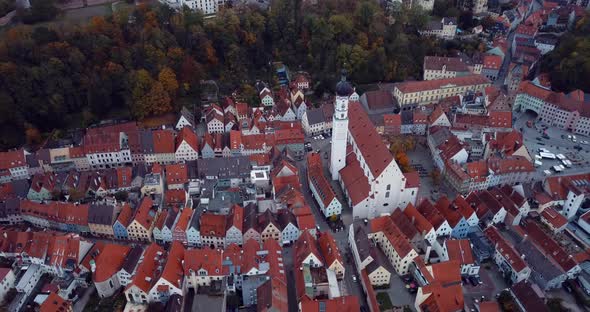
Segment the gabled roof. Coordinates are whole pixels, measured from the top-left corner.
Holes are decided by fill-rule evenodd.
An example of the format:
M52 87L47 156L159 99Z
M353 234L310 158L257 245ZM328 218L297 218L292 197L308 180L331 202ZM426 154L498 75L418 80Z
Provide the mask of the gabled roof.
M262 233L270 224L273 224L277 229L282 230L275 215L268 209L263 213L258 216L258 227Z
M184 272L185 276L190 276L192 271L196 276L198 271L202 269L206 271L208 276L216 276L223 275L223 268L222 264L223 258L223 251L219 249L213 249L206 248L202 249L189 249L184 252Z
M117 219L118 222L125 227L127 227L131 221L132 219L133 211L131 207L128 203L124 203L122 208Z
M45 300L40 306L39 312L54 312L58 311L59 312L63 311L63 312L71 310L71 302L68 301L62 298L54 292L50 292L49 296Z
M442 88L449 85L458 86L467 86L474 85L491 84L490 80L484 76L480 75L467 75L465 76L459 76L459 77L422 81L408 81L397 84L396 87L399 90L404 93L413 93L417 92L441 89Z
M557 212L554 208L550 207L547 208L542 211L541 216L541 217L551 224L555 229L559 229L567 225L568 221L563 215Z
M319 311L332 312L353 312L360 311L360 306L359 301L357 297L353 295L346 296L342 296L330 299L310 300L305 300L301 302L301 312L315 312Z
M222 215L215 214L209 213L202 213L200 220L200 232L202 236L206 236L225 237L226 235L226 216Z
M139 263L134 275L131 280L126 289L136 286L137 287L146 293L148 293L153 285L157 280L161 273L157 269L165 260L165 255L164 257L165 250L160 246L155 243L151 243L144 252L143 261Z
M184 184L188 182L188 171L186 165L181 163L182 164L178 164L166 165L166 181L168 185L173 184Z
M444 217L432 204L427 198L424 198L420 204L416 207L419 212L432 224L435 229L437 229L446 221Z
M142 200L140 204L135 213L134 220L144 227L144 228L149 230L155 220L154 219L156 216L156 211L152 209L153 207L153 200L149 196L145 196Z
M123 245L115 244L106 244L94 259L96 269L93 274L94 282L99 283L103 282L109 279L120 270L124 263L128 253L131 251L131 247Z
M549 311L545 303L543 298L538 294L543 292L535 285L528 281L524 280L520 282L515 284L511 287L511 291L514 295L516 300L522 305L525 311L529 311L542 312ZM536 291L534 288L535 286L537 289Z
M173 241L170 248L167 256L167 260L162 273L161 277L176 287L180 289L182 288L182 282L184 278L184 274L183 266L185 249L180 241Z
M346 158L346 166L340 170L341 179L346 189L351 200L353 206L357 204L366 199L369 195L370 191L370 187L368 179L365 175L363 170L360 165L360 163L357 159L355 153L350 153Z
M409 203L403 212L410 221L422 235L424 235L432 230L433 228L432 224L415 208L415 206Z
M495 249L507 260L515 272L520 272L527 267L527 263L521 258L519 253L500 233L495 226L490 226L484 230L486 237L495 245Z
M228 219L226 222L226 231L230 229L232 226L239 230L241 232L243 232L244 214L244 208L239 205L235 204L231 207L231 212L227 215Z
M556 241L539 227L535 222L529 221L521 223L522 229L540 250L544 254L554 260L565 272L569 272L573 268L578 265L572 256Z
M389 241L400 258L406 257L413 249L408 239L392 220L390 216L382 216L369 220L369 224L371 233L375 233L382 232L383 234Z
M179 146L183 143L181 142L185 142L195 151L199 151L199 143L197 135L195 133L192 128L187 126L188 127L183 127L179 132L177 136L175 141L176 143L176 150L178 150Z
M328 232L322 232L319 236L317 242L322 255L323 255L325 265L328 267L336 261L338 261L341 265L345 265L344 264L340 251L337 244L332 235Z
M316 240L309 231L304 231L300 236L295 243L295 259L294 266L299 267L302 263L305 258L312 254L320 261L323 259L318 249Z
M152 133L154 149L154 153L175 153L174 138L174 131L167 129L163 129L161 130L154 130Z
M349 132L357 145L359 151L366 163L370 172L374 178L378 178L388 165L394 160L393 157L378 134L373 124L365 111L359 102L349 102L349 116L355 116L349 119Z
M443 195L439 199L435 205L435 207L443 216L447 221L452 228L458 225L463 217L455 208L451 203L447 197Z
M470 241L466 239L460 240L446 240L445 242L447 249L449 260L456 261L462 265L471 264L475 263Z

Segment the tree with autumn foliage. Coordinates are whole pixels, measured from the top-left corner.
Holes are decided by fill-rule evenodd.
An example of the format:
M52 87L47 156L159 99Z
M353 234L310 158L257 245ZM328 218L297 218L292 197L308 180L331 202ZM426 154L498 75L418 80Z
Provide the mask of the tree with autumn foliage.
M373 0L324 0L313 6L290 0L274 0L269 10L238 6L220 11L215 19L204 19L202 13L185 8L178 11L163 5L142 5L118 10L110 16L97 16L70 29L51 25L33 26L12 25L0 34L0 148L13 148L26 142L27 123L43 134L70 127L83 127L105 118L142 118L168 112L188 102L198 104L201 94L201 81L215 80L220 96L240 89L251 105L259 102L251 86L259 79L269 82L272 88L279 88L273 63L282 62L292 69L308 71L312 76L314 93L321 96L325 92L332 93L339 72L344 67L350 70L350 79L359 85L384 81L398 81L421 76L424 55L449 55L452 49L462 46L423 38L416 31L424 21L422 11L403 8L393 19ZM37 13L53 1L34 0L32 4Z
M411 172L412 170L411 163L409 158L405 152L401 151L400 151L395 154L395 159L402 172L406 173L407 172Z
M176 78L176 75L172 69L168 67L164 67L160 72L158 76L158 80L161 84L166 92L168 92L168 93L171 98L174 98L179 88L179 86L178 82Z
M130 101L131 109L137 119L143 119L150 116L163 114L172 111L171 99L163 84L159 81L153 80L148 71L144 69L141 69L131 74L129 83L132 84L132 93Z

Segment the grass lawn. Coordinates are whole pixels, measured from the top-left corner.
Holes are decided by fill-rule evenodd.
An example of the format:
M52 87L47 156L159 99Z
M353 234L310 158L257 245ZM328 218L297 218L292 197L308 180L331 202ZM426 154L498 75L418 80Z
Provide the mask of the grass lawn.
M393 306L389 296L388 293L384 292L379 292L381 293L377 293L376 297L377 301L379 304L380 311L385 311L393 308Z

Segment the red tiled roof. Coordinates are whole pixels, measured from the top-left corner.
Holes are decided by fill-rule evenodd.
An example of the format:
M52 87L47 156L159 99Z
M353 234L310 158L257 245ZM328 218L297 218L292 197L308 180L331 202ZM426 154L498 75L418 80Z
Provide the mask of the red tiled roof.
M175 147L174 132L170 130L163 129L161 130L153 130L153 137L154 153L175 153Z
M175 225L174 226L174 231L177 232L185 232L187 228L189 220L190 220L193 212L194 211L190 208L184 208L181 213L177 220Z
M199 144L198 137L190 126L186 126L181 129L178 134L176 138L176 149L179 149L178 148L182 142L186 142L194 151L199 151Z
M244 212L244 208L239 205L235 204L232 207L231 212L228 216L228 218L226 226L226 230L229 230L232 226L236 227L241 233L243 230Z
M236 105L236 109L238 117L239 116L247 116L248 114L249 108L247 103L243 102L238 102Z
M490 226L484 230L484 232L488 239L495 245L495 249L500 252L505 259L509 262L515 272L520 272L527 267L526 262L520 257L519 253L515 250L513 246L505 240L497 229L493 226Z
M332 188L330 183L324 174L321 157L319 153L309 153L307 157L308 170L307 171L309 179L318 193L323 203L324 207L326 207L334 200L335 196L334 190Z
M496 55L485 55L484 57L484 61L483 68L498 70L499 70L502 65L503 61L503 57Z
M321 252L324 258L325 266L328 267L336 261L339 261L340 264L344 265L338 246L335 241L333 236L328 232L322 232L317 241Z
M420 233L424 235L429 232L433 229L432 225L410 202L404 211L404 213Z
M406 179L405 189L412 188L418 188L420 185L420 178L418 172L414 171L410 172L404 173L403 174Z
M340 171L341 178L351 200L353 206L361 202L366 199L369 195L370 191L370 186L368 180L363 171L354 153L350 153L346 158L346 166L342 169Z
M413 249L408 239L398 227L391 219L389 216L382 216L377 218L371 219L369 222L371 233L375 233L382 232L389 241L395 250L402 259L409 254Z
M559 229L567 225L568 221L564 216L557 212L554 208L550 207L547 208L542 211L541 216L541 217L551 224L555 229Z
M186 191L183 189L174 189L172 190L166 190L164 194L164 196L165 202L167 206L182 206L185 204L186 200Z
M95 258L96 271L93 274L95 284L96 283L100 283L105 281L109 279L120 270L124 262L128 252L131 250L131 247L123 245L115 244L106 244Z
M68 301L62 298L54 292L50 292L49 296L45 300L40 306L39 312L58 312L63 311L63 312L71 310L71 302Z
M416 208L433 226L436 230L446 221L442 214L435 208L429 200L425 198Z
M162 273L161 277L173 285L178 288L182 288L182 282L184 278L183 270L183 266L184 256L185 250L181 242L175 241L172 243L167 256L167 260Z
M360 306L359 301L357 297L353 295L346 296L342 296L331 299L309 300L305 300L301 302L301 312L316 312L320 311L331 312L355 312L360 311Z
M351 102L349 105L349 116L355 116L349 119L349 132L357 146L368 167L369 170L374 178L378 178L388 165L394 160L393 157L383 142L381 138L367 114L359 102Z
M442 70L444 65L446 66L445 71L463 72L468 72L469 70L467 66L460 57L450 57L428 56L424 56L424 70Z
M161 260L165 258L164 254L165 250L160 246L155 243L151 243L146 249L143 255L143 261L140 262L130 283L128 284L127 289L135 286L148 294L152 286L157 280L161 272L157 270L158 266L161 264Z
M430 294L420 305L420 309L423 311L431 311L448 312L461 311L464 307L464 300L462 288L460 283L448 285L443 285L440 281L422 288L423 295Z
M294 266L298 267L302 264L303 260L311 254L313 254L318 260L322 261L321 255L318 249L318 246L316 240L309 231L304 231L300 236L295 243L295 259Z
M461 195L458 195L453 202L454 206L457 210L466 220L470 218L475 212L473 209Z
M145 228L149 230L155 220L154 220L156 212L152 209L153 205L152 199L148 196L143 198L135 214L134 219L136 221Z
M520 226L531 239L542 251L546 255L551 257L566 273L577 265L576 261L571 257L569 253L560 246L560 244L547 234L534 222L525 222Z
M128 226L132 219L133 212L131 207L128 203L124 203L121 211L117 219L118 222L125 227L127 227Z
M383 114L384 124L385 126L400 127L401 125L401 115L399 114L385 114L384 116Z
M223 268L222 264L223 258L223 251L218 249L212 249L207 248L203 249L191 249L185 250L184 255L185 264L184 265L184 272L185 276L191 276L191 269L197 276L200 269L204 269L209 276L223 275Z
M423 91L440 89L448 85L459 86L481 85L486 84L491 84L490 80L484 76L480 75L466 75L468 76L463 76L451 78L433 80L423 81L408 81L400 83L395 87L403 93L413 93Z
M174 213L172 209L169 210L161 212L156 220L154 227L155 229L162 230L164 226L164 224L170 213Z
M445 241L448 252L449 260L453 260L458 262L461 264L471 264L475 263L471 246L470 241L466 239L460 240L447 240Z
M535 170L533 164L527 159L521 156L515 156L507 158L500 158L492 157L488 158L488 165L490 169L497 175L505 174L515 172L531 172Z
M494 301L483 301L485 302L481 302L479 306L479 312L498 312L502 311L498 303Z
M447 221L452 228L456 227L463 217L451 204L448 198L444 195L439 198L440 199L436 202L435 207L443 216Z
M209 213L202 213L200 220L200 231L202 236L206 236L225 237L226 235L226 219L225 215L221 215Z
M532 37L535 36L535 35L537 31L537 27L520 24L516 29L515 33L518 35L523 35Z
M188 182L188 172L187 168L185 164L174 164L170 165L166 165L166 181L168 185L173 184L184 184Z
M0 170L7 170L13 168L19 167L26 166L27 162L25 158L25 151L22 149L19 150L0 153Z
M300 231L310 230L315 228L315 219L313 215L309 206L304 206L300 208L296 208L292 209L293 214L296 216L298 227Z
M513 130L509 132L500 132L496 133L496 138L491 140L489 143L490 148L496 151L502 152L508 155L511 155L524 144L522 133L516 130Z

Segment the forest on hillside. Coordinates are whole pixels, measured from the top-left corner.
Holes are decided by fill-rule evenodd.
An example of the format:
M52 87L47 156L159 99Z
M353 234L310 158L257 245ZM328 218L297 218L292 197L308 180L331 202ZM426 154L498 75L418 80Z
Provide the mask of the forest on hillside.
M577 22L573 30L563 35L560 39L557 47L541 59L540 66L541 71L549 74L552 87L555 91L569 92L573 90L580 89L589 94L590 92L590 18L588 14Z
M299 0L275 0L269 12L253 8L228 9L220 11L216 18L206 19L199 13L187 9L177 12L165 6L137 7L133 10L119 10L111 16L92 18L87 24L67 26L49 23L38 26L21 25L11 28L0 35L0 148L5 149L41 140L41 135L56 129L88 126L102 119L117 116L141 119L177 110L181 104L198 101L201 80L216 79L223 95L238 89L243 97L253 102L256 97L253 84L256 79L273 80L271 63L279 61L289 66L291 70L306 70L312 74L316 94L330 91L341 68L346 67L355 83L359 84L420 78L424 54L444 55L451 49L465 48L455 42L443 43L418 36L417 29L427 22L428 16L418 9L404 9L389 17L373 0L325 0L315 7L302 8Z

